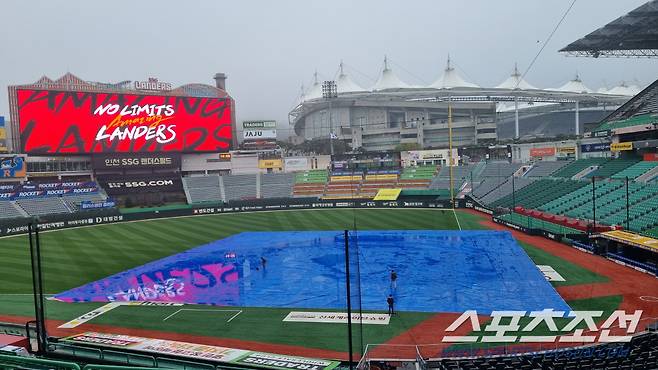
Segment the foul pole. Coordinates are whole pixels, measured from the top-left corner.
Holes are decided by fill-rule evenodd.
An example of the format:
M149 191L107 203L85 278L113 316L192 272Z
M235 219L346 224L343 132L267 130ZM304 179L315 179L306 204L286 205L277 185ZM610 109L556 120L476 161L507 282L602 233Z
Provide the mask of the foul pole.
M449 163L448 162L449 168L449 175L450 179L449 182L450 194L450 198L451 206L454 212L455 207L454 202L453 170L452 139L452 106L451 101L453 100L449 96L448 107L448 123L449 145L449 151L448 155Z

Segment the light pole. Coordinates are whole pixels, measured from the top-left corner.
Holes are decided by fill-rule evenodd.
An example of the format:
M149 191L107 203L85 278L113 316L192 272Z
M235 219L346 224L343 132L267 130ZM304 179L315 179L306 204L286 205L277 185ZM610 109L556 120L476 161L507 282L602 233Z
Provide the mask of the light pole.
M512 218L514 218L513 216L515 212L516 203L515 194L515 182L514 175L511 176L512 184Z
M332 80L327 81L323 81L322 86L322 94L323 98L328 100L329 106L329 122L330 148L330 152L333 158L334 152L333 140L335 135L333 131L332 114L332 100L338 97L336 81Z
M593 206L592 204L593 216L593 222L592 233L596 233L596 205L595 186L595 180L596 176L592 176L592 200Z

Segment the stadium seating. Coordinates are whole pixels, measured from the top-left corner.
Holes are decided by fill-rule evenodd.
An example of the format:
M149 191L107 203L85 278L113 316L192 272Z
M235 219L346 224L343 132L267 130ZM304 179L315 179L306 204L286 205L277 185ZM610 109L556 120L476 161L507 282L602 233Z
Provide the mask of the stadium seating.
M485 188L477 188L477 192L474 193L475 197L485 204L490 204L502 198L511 194L513 189L511 178L506 178L497 186L493 187L491 186L497 184L497 181L490 181L485 179L481 184L480 187L485 186ZM536 180L531 178L518 177L514 179L514 190L518 191L534 182ZM492 187L490 191L486 191L488 187Z
M188 199L189 204L208 202L219 202L223 200L220 187L220 179L218 175L210 175L206 176L201 176L183 177L183 183Z
M380 189L398 188L398 174L366 174L366 175L359 188L359 197L374 197Z
M82 194L73 195L62 197L62 200L65 202L69 209L74 210L80 210L81 203L86 201L97 202L103 202L107 200L107 198L104 194L100 193Z
M309 171L297 172L295 175L293 190L293 197L321 197L324 193L325 185L328 178L328 170L311 170Z
M480 175L481 178L504 177L508 177L515 173L522 165L518 163L498 162L491 162L486 164L486 166Z
M537 218L516 213L512 213L499 216L502 219L511 223L529 228L537 229L541 229L558 234L580 234L582 231L562 225Z
M295 175L295 184L306 183L325 183L328 178L328 170L310 170L309 171L297 172Z
M552 174L553 177L557 177L570 178L574 176L585 169L592 166L597 166L601 165L609 159L603 158L589 158L587 159L582 159L574 161L563 167L559 169L559 170Z
M13 201L5 201L0 204L0 218L14 218L23 217L27 216L27 213L21 211Z
M225 191L226 201L234 200L257 199L257 181L256 174L244 174L242 175L230 175L222 176Z
M261 198L290 198L293 193L293 185L295 178L293 174L287 173L278 173L274 174L262 174L261 179Z
M640 176L652 169L658 166L658 162L652 161L641 161L611 176L611 178L623 179L627 177L630 179L635 179Z
M413 188L427 189L432 179L437 171L437 166L416 166L414 167L408 167L404 168L399 178L398 183L399 187L403 189L415 189Z
M532 167L523 177L545 177L549 176L563 167L571 163L571 161L539 161L534 163Z
M595 176L598 177L603 177L607 178L612 176L639 162L639 159L629 159L627 160L618 159L614 160L611 160L604 163L597 169L587 174L585 177L590 178Z
M645 369L655 369L658 362L658 332L646 332L634 336L628 344L613 343L601 344L587 347L567 348L550 351L535 352L516 355L501 355L485 357L472 357L464 355L451 359L445 359L431 360L427 362L427 368L446 370L459 370L463 369L474 370L496 370L517 369L524 370L547 369Z
M435 177L431 182L429 185L429 189L433 189L437 190L442 189L450 189L450 180L449 178L445 178ZM455 178L452 183L453 187L453 189L460 189L464 182L464 180Z
M658 226L647 230L642 233L653 238L657 238L658 240Z
M425 179L430 180L434 176L437 171L437 166L415 166L413 167L408 167L404 168L400 176L400 180L413 179Z
M521 206L527 209L535 209L544 204L587 185L587 182L571 180L551 179L540 179L522 188L513 195L511 193L489 204L493 207L504 207L509 208L513 205Z
M28 214L32 216L38 216L50 214L65 213L70 213L72 212L63 201L61 197L46 197L42 198L22 199L16 201L16 204L24 210Z
M650 114L645 114L636 116L626 119L605 122L600 125L592 131L602 131L622 128L641 125L651 125L654 123L658 122L658 118L654 115ZM658 109L658 107L654 108Z
M498 188L510 178L496 177L492 177L490 178L484 178L482 182L473 188L471 195L477 198L481 198L485 196L492 191Z
M471 172L475 169L476 165L474 164L467 164L469 165L455 166L452 167L452 173L453 179L466 180L470 180ZM441 168L436 178L445 179L450 179L450 166L446 166Z
M565 215L570 217L589 220L593 218L592 190L591 186L583 186L583 187L564 195L536 208L554 214L561 215ZM595 184L595 193L597 203L603 204L610 199L616 197L616 190L618 190L625 184L617 182L599 182Z

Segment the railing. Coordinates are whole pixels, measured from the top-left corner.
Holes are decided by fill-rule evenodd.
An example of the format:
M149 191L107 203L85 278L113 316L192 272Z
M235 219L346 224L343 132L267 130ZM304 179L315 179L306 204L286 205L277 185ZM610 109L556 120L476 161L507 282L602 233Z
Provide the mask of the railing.
M76 345L59 342L49 343L49 353L87 363L93 361L116 364L112 366L89 365L81 370L104 370L138 368L140 369L171 368L186 370L245 370L249 368L227 364L218 365L207 363L191 361L155 355L148 355L124 351L108 349L100 347L93 347Z
M595 348L608 348L611 352L628 355L632 348L627 347L628 342L570 343L512 343L508 344L492 343L448 343L405 345L381 344L367 344L364 353L357 366L357 370L369 370L371 364L388 363L402 364L396 367L410 368L401 365L407 363L413 363L416 369L421 370L434 367L427 362L446 360L454 360L473 359L485 357L535 356L546 357L553 357L574 351L578 352L584 349ZM658 324L658 317L645 317L638 322L637 330L643 331L633 336L654 335L648 330ZM617 321L610 329L623 329ZM626 346L624 351L619 352L614 349Z

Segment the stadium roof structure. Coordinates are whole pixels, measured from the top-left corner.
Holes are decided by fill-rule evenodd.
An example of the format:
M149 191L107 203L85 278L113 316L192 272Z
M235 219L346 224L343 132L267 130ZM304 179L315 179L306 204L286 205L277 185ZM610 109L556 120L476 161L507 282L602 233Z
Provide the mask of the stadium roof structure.
M537 88L526 82L522 77L518 70L516 63L515 62L514 70L512 74L504 81L495 88L502 89L508 89L512 90L516 89L527 90L536 90Z
M112 91L123 93L140 94L145 95L154 94L154 91L148 90L136 90L130 80L113 83L98 82L86 81L69 72L54 80L46 76L42 76L40 79L33 83L13 86L9 86L10 89L31 88L42 89L98 92L102 93ZM229 97L227 92L214 86L200 83L192 83L179 86L169 90L157 91L155 94L177 96L212 97L224 98Z
M638 86L630 86L626 84L626 83L622 81L619 85L607 90L606 94L619 95L624 95L633 96L637 94L642 90L637 87Z
M654 122L658 122L658 79L638 94L629 100L601 121L601 124L594 131L599 131L612 128L627 127L634 125L640 125L645 124L649 121Z
M449 56L448 57L446 67L443 73L440 78L430 85L431 88L443 89L462 88L478 88L479 86L475 84L466 81L456 72L455 68L451 66L451 60Z
M563 85L553 90L560 91L570 92L585 93L590 93L594 92L584 84L577 73L575 78L569 81Z
M601 57L658 57L658 0L652 0L621 17L594 31L582 38L573 42L560 50L570 56Z
M304 98L301 100L310 100L320 98L322 97L322 87L319 81L318 80L318 75L317 70L314 74L314 81L311 87L305 95L304 93Z
M343 64L341 61L340 66L340 72L338 78L336 82L337 88L337 93L348 93L352 92L367 91L357 84L344 72Z
M394 89L410 88L413 87L404 82L399 79L392 70L388 66L388 62L386 57L384 57L384 68L379 78L375 84L372 88L373 91L387 90Z

